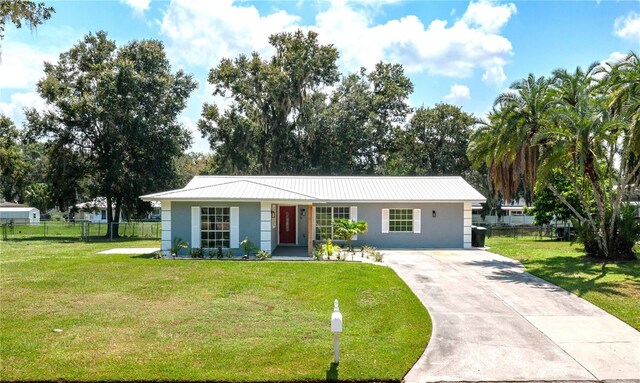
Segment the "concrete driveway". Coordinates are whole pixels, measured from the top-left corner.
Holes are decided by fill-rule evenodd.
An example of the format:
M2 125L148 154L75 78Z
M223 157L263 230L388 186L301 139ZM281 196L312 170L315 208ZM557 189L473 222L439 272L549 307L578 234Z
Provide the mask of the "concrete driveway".
M523 267L519 262L485 251L467 250L449 251L384 251L384 259L413 290L427 308L433 320L433 333L426 351L404 379L408 382L460 381L586 380L640 380L640 333L623 322L584 300L556 286L523 271Z

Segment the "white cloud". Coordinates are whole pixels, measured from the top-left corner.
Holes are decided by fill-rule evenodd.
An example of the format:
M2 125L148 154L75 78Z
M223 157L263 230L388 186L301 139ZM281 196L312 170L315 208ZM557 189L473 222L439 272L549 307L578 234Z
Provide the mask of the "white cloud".
M592 78L598 81L605 77L607 72L610 70L613 65L618 63L626 58L627 54L622 53L618 51L614 51L605 59L600 61L600 66L606 70L601 72L593 74Z
M12 88L21 89L34 89L38 80L44 77L43 68L44 61L55 62L58 57L54 54L43 51L23 43L8 42L2 45L2 60L0 63L0 89Z
M232 0L203 1L173 0L168 7L160 24L161 33L167 36L170 42L167 48L170 56L175 57L188 64L206 67L213 67L223 58L233 58L241 53L250 54L253 50L265 54L271 53L271 48L268 42L268 36L274 33L294 28L295 24L299 21L299 17L280 11L262 17L259 12L254 6L234 5Z
M612 65L610 64L615 64L623 60L627 57L627 54L617 51L615 51L610 54L608 58L602 61L601 64L608 63L606 64Z
M627 15L616 18L614 22L614 27L613 34L619 37L636 43L640 42L640 14L633 12L629 12Z
M467 86L455 84L451 88L450 93L444 97L448 101L458 104L461 104L470 99L470 90Z
M512 52L512 46L509 40L495 32L506 23L508 19L515 11L515 6L509 5L495 6L497 16L493 18L485 18L474 6L479 3L471 3L461 20L449 25L447 21L435 19L427 27L415 14L388 21L384 24L372 25L372 21L365 12L355 10L347 5L333 6L316 16L316 26L311 27L319 32L320 39L325 43L332 43L341 51L341 65L351 72L362 66L370 68L378 61L382 60L402 63L408 73L426 72L430 74L454 77L471 77L477 68L482 69L484 73L482 77L487 84L500 85L506 78L503 68ZM482 12L489 14L490 3L481 3Z
M486 1L472 2L459 20L451 24L444 20L432 20L427 26L414 14L376 24L373 17L376 11L366 4L341 0L333 0L327 8L316 14L315 25L300 27L298 16L282 11L261 15L255 7L236 4L229 0L212 3L181 0L173 0L161 21L161 32L168 37L170 55L181 61L210 68L218 64L222 57L235 57L240 53L248 54L254 51L267 55L272 52L267 40L269 34L297 29L318 31L321 43L332 44L340 51L340 65L343 70L351 72L363 67L371 68L380 60L402 63L408 73L423 73L454 77L471 77L478 68L485 83L499 85L506 79L503 68L512 54L512 43L498 32L517 11L514 4L497 5ZM372 3L381 4L380 0Z
M508 21L512 15L517 13L516 7L513 3L498 5L491 1L481 1L475 2L471 2L468 7L467 10L462 19L466 24L472 27L477 27L489 33L497 33Z
M482 76L482 81L487 84L492 85L500 86L506 80L506 76L503 68L505 61L497 59L495 64L493 66L489 65Z
M134 9L135 12L141 14L148 9L150 4L150 0L120 0L120 2L129 6Z
M0 113L5 115L12 119L16 126L21 126L21 125L25 118L23 109L32 107L39 111L43 111L47 109L46 102L35 92L26 92L22 93L12 93L8 102L0 101ZM1 94L0 99L2 99Z

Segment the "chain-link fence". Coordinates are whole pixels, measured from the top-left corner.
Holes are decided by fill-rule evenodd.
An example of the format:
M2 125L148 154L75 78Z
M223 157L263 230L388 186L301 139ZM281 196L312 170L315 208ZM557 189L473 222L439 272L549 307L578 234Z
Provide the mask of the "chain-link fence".
M520 237L528 237L532 236L541 239L553 239L570 240L574 238L576 234L575 229L567 224L565 225L546 225L542 226L534 225L494 225L483 223L473 223L474 226L479 226L487 228L486 236L511 237L515 238Z
M42 220L38 223L29 223L28 220L13 219L1 223L1 236L2 240L22 239L46 239L50 238L67 239L73 239L86 241L101 240L109 240L119 236L115 234L116 228L120 237L128 237L152 239L159 239L161 234L160 222L156 221L135 221L115 223L90 222L82 221L71 222L65 221ZM113 229L112 232L108 230L110 224Z

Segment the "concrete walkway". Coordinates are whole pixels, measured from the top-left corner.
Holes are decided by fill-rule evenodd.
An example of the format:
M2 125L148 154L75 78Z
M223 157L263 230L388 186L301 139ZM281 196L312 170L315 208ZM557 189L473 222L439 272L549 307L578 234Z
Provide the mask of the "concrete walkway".
M114 249L105 250L97 253L100 254L130 254L134 255L141 254L150 254L161 249L158 248L112 248Z
M523 266L517 261L481 250L439 251L384 251L386 263L404 279L428 309L433 321L433 333L426 351L405 377L406 382L462 381L488 381L615 380L640 381L640 333L623 322L584 300L556 286L523 271Z

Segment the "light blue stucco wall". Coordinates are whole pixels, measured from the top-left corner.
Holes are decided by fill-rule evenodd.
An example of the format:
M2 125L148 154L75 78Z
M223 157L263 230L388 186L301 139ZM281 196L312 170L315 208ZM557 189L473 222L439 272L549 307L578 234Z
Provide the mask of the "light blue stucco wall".
M463 215L464 203L430 203L422 204L400 203L362 203L360 204L330 204L321 206L357 206L357 220L365 220L368 225L368 232L358 235L357 240L353 241L354 246L366 244L380 248L463 248L464 237L463 232ZM382 233L382 209L417 209L421 209L421 233ZM432 212L436 210L436 218L432 217Z
M463 248L463 203L428 203L422 204L400 203L346 203L342 204L323 204L317 206L356 206L358 210L358 220L365 220L368 224L368 232L358 235L358 239L353 242L356 247L365 243L380 248ZM224 207L239 206L239 241L246 236L259 247L260 241L260 203L234 202L221 203L205 202L173 202L171 206L172 214L171 226L172 238L178 236L191 243L191 206L208 207ZM395 209L393 208L421 209L421 233L382 233L382 209ZM309 233L307 222L307 216L301 217L298 209L297 225L299 245L306 246ZM271 231L272 249L277 246L278 225ZM273 205L274 211L278 212L277 206ZM436 217L431 216L435 209ZM302 209L303 205L297 208Z
M206 207L228 207L235 206L239 207L239 241L242 241L246 235L256 246L260 246L260 203L238 202L201 202L172 202L171 207L171 224L172 238L179 237L186 241L191 245L191 206ZM237 248L233 251L238 253Z

